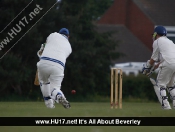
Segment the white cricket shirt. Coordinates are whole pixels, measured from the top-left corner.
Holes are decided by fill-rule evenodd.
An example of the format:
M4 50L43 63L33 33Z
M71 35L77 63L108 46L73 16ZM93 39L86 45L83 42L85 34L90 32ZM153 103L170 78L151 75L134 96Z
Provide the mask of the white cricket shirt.
M160 58L160 57L162 58L161 61L164 60L170 64L175 63L175 44L169 39L165 36L163 36L159 38L153 42L153 52L151 57L154 61L158 61Z
M67 37L63 35L56 32L55 33L51 33L47 38L45 47L42 54L40 58L40 63L45 63L57 66L61 67L60 66L61 64L63 68L64 68L66 61L67 57L71 54L72 50L72 49Z

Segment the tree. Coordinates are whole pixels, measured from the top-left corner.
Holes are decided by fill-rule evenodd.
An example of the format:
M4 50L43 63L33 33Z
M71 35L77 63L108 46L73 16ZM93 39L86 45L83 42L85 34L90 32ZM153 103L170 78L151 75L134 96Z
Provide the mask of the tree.
M70 41L72 46L73 52L68 59L66 66L65 73L65 78L63 82L64 91L70 94L71 89L76 89L81 95L85 96L89 94L101 94L106 95L109 91L109 87L110 81L109 77L110 71L111 58L119 58L120 54L112 51L117 46L116 42L110 40L110 34L100 34L95 30L95 26L92 22L94 17L92 17L94 11L92 10L96 6L90 4L94 1L68 0L63 0L58 15L62 17L60 22L65 24L70 30ZM94 16L97 16L101 13L97 12Z
M1 18L0 25L1 30L5 27L13 20L7 28L7 32L5 31L1 33L0 42L6 37L8 32L11 32L11 29L16 28L16 24L18 24L22 21L25 26L23 26L21 32L18 33L22 35L25 34L23 38L0 60L0 69L1 81L2 87L0 88L1 92L0 94L5 96L11 93L16 89L14 93L26 96L30 95L33 97L32 93L36 91L41 90L32 84L33 83L36 71L36 64L39 60L36 54L40 47L42 43L45 43L47 37L50 33L55 31L56 26L55 21L56 15L51 15L58 11L57 8L59 3L50 10L38 23L34 25L35 21L30 21L29 14L36 8L36 4L40 5L44 9L48 9L57 1L44 1L34 0L20 15L21 17L19 20L18 16L15 20L14 18L21 12L23 8L27 6L31 1L29 0L0 0L0 13L1 11L0 20ZM2 55L13 45L7 44L5 48L0 51L0 55ZM35 17L38 19L44 14L38 14L40 15ZM33 28L26 33L27 30L33 26ZM27 20L21 20L21 19L25 17ZM13 38L16 39L18 35Z
M21 58L20 56L15 56L14 54L10 53L7 55L6 55L5 59L3 59L1 60L0 71L1 74L0 79L1 88L0 89L0 93L3 95L4 92L9 94L10 92L15 93L19 95L25 94L23 93L26 92L25 87L22 88L21 85L25 83L28 83L30 75L31 75L31 69L28 68L22 63Z
M118 44L110 39L111 33L100 34L95 30L95 26L92 22L102 15L107 8L113 2L110 0L63 0L59 3L44 16L41 21L38 22L19 42L1 61L0 74L3 75L0 82L4 82L0 92L4 93L7 89L16 88L20 88L21 92L17 92L29 97L28 96L32 98L39 89L39 88L33 85L33 83L36 71L36 64L39 60L36 54L40 47L42 43L44 43L48 35L53 32L58 32L60 28L67 27L70 31L70 41L73 51L67 61L65 71L65 77L62 86L62 90L67 94L71 93L71 89L76 89L78 94L84 97L88 95L100 94L101 95L107 95L109 92L110 77L109 79L111 59L118 58L120 54L113 51ZM0 17L3 22L7 24L10 20L14 18L15 14L18 14L21 9L18 9L30 2L28 0L20 1L2 0L0 10L5 9L2 16ZM53 1L35 1L36 3L40 2L41 7L48 8ZM11 73L15 73L13 75L13 81L9 79L11 79ZM40 91L34 98L37 96L41 96ZM18 10L17 11L14 7L17 6ZM7 21L6 16L9 16ZM3 24L1 20L0 25ZM24 12L27 14L30 12ZM10 67L6 67L7 64Z

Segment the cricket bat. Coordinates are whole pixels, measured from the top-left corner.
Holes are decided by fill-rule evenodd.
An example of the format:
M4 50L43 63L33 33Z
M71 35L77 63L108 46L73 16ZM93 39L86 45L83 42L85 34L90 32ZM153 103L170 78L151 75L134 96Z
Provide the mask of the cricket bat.
M155 92L157 96L160 103L162 103L162 99L160 95L160 89L157 85L155 80L151 78L150 79L150 80L154 87Z
M38 85L36 86L40 85L38 77L38 69L36 72L34 83L34 85Z
M40 85L40 83L38 77L38 69L36 72L34 83L34 85L38 85L36 86ZM40 57L44 49L46 43L42 44L40 49L37 53L39 57Z

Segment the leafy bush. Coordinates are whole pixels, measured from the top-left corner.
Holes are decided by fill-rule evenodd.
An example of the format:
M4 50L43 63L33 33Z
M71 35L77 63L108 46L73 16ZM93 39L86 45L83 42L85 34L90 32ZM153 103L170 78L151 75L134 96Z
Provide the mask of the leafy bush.
M136 76L136 77L131 75L129 76L124 76L123 79L123 98L128 100L131 99L131 100L134 99L141 99L148 100L157 101L157 97L154 91L153 85L152 84L147 76L143 75L139 74L141 75Z

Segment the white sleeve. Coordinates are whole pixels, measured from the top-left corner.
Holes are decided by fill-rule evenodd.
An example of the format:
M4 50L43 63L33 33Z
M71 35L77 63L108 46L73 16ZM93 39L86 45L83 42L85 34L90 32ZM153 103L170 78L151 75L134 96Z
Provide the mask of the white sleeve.
M46 42L47 43L48 43L53 40L55 40L55 37L59 37L57 35L59 34L55 32L56 33L52 33L47 37Z
M48 41L49 35L46 39L46 44Z
M160 53L157 41L154 41L153 46L153 52L151 58L152 59L155 61L158 61L159 59L159 55Z

